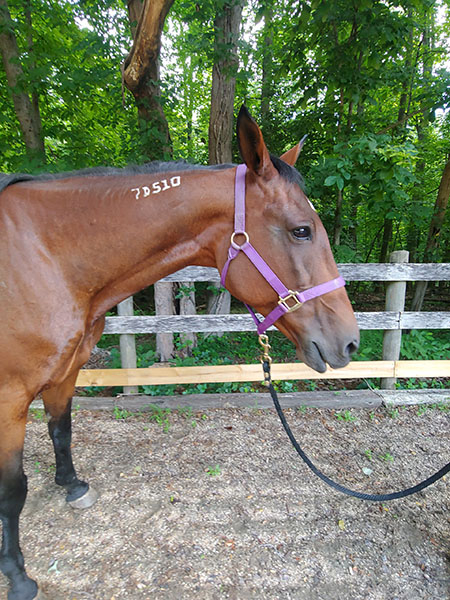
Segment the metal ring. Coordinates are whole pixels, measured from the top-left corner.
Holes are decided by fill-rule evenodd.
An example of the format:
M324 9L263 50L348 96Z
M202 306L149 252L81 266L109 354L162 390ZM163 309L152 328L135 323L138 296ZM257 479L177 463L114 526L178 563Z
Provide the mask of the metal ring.
M239 250L243 247L244 244L249 243L249 237L246 231L234 231L231 237L231 245L234 249ZM237 244L234 240L234 239L236 235L243 235L245 238L245 242L241 246Z

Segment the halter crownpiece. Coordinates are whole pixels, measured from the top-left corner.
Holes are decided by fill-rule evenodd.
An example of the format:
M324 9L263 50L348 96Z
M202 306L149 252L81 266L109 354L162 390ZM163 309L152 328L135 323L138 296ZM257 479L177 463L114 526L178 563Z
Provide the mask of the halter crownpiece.
M346 281L340 276L325 283L317 285L302 292L289 290L281 281L265 261L250 243L249 236L245 229L245 179L247 168L245 164L237 166L235 181L235 204L234 229L231 239L228 257L221 274L221 285L225 287L226 278L231 261L242 251L276 292L280 297L277 305L262 322L250 306L245 304L256 324L258 333L262 334L282 316L298 309L307 301L344 286ZM235 239L239 236L244 239L240 245Z

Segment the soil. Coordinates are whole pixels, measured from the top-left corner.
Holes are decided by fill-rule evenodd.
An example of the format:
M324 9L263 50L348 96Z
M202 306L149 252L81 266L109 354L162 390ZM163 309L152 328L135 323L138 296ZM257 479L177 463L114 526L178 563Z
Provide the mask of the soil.
M124 419L125 413L77 411L74 417L73 451L78 471L101 495L91 509L77 512L66 505L63 492L53 484L53 454L43 421L34 419L28 426L25 460L29 492L21 523L22 545L29 574L37 579L50 600L189 600L250 599L289 600L441 600L449 598L449 562L448 477L415 496L382 505L349 498L326 487L298 460L273 410L224 408L198 412L149 413ZM391 491L413 484L443 466L448 459L449 412L433 408L404 407L397 410L349 410L338 413L325 409L287 410L288 418L298 439L326 473L355 488L373 492ZM0 577L0 599L6 599L6 580Z

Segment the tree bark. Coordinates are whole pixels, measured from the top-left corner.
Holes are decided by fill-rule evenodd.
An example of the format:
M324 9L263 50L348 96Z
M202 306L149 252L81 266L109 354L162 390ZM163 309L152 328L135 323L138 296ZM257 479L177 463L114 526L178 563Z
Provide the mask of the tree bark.
M233 3L228 3L217 13L214 24L215 30L215 57L213 71L209 128L209 164L215 164L228 163L232 162L233 111L234 104L236 77L236 71L238 67L237 47L242 11L242 5L240 1ZM212 314L229 314L231 305L231 297L228 291L223 291L218 294L210 291L208 302L208 311ZM210 283L213 287L220 288L220 284ZM216 332L220 337L224 332Z
M445 165L440 184L428 233L427 241L424 253L423 262L433 261L434 257L434 253L439 243L439 238L442 226L444 222L448 205L450 194L450 158ZM427 282L417 282L411 308L412 312L421 310L427 287Z
M261 97L261 119L263 124L267 124L270 120L270 100L273 90L273 54L272 50L273 36L272 22L273 18L273 7L270 3L265 9L262 49L262 74Z
M393 223L392 219L385 218L384 221L382 242L380 251L379 262L383 263L387 262L388 251L389 249L389 245L391 241L393 229Z
M174 0L143 0L128 0L128 11L131 29L133 36L133 46L123 65L123 79L126 86L134 96L138 110L138 115L141 131L144 151L151 160L164 158L171 155L171 144L168 126L161 103L159 60L161 45L161 36L166 16Z
M232 158L233 113L236 77L236 71L238 66L237 47L242 10L242 4L238 2L227 3L217 14L214 22L215 32L215 57L213 71L209 128L209 164L217 164L231 162Z
M13 23L6 0L0 0L0 50L8 84L11 90L16 115L29 157L41 163L45 163L45 151L41 120L37 96L29 87L29 83L26 79L21 62L19 49ZM31 30L28 36L28 50L32 49ZM28 13L29 22L31 26L31 13Z

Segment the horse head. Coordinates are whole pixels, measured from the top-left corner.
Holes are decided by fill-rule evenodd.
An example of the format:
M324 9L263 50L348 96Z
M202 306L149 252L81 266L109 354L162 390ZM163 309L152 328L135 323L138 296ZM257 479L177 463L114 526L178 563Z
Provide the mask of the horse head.
M298 358L318 371L323 373L329 364L332 368L344 367L359 344L359 332L354 313L336 266L325 229L317 213L301 188L302 178L294 166L300 152L302 141L279 158L271 156L267 149L260 129L244 106L239 113L237 131L240 152L247 169L245 175L246 227L244 236L231 244L237 247L242 243L242 250L251 240L251 246L289 290L295 290L285 302L286 309L276 321L277 328L296 345ZM268 280L241 251L229 269L223 258L218 263L225 266L227 287L233 295L265 316L269 315L282 301ZM328 288L304 302L297 301L297 297L304 298L301 293L334 281L339 281L339 287Z

